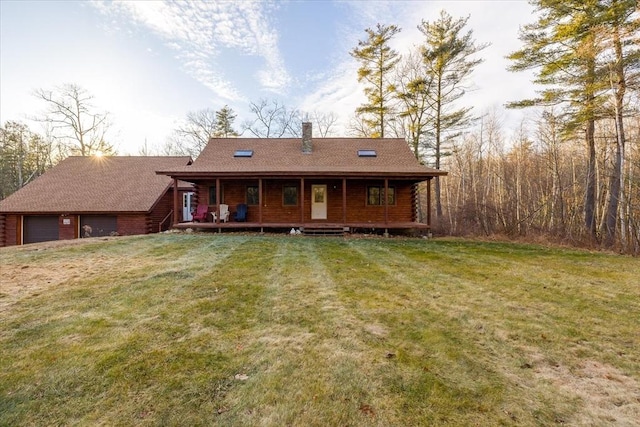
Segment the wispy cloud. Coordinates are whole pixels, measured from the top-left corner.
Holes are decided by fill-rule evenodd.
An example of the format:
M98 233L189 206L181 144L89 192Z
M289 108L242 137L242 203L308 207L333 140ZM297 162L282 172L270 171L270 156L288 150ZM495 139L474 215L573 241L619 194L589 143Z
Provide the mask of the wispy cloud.
M327 72L326 80L316 85L302 101L302 109L311 111L335 112L340 118L341 124L345 125L357 106L364 102L363 86L357 82L357 61L347 53L366 37L365 28L375 28L377 23L388 25L395 24L403 30L393 38L391 46L403 56L424 42L424 36L417 28L422 20L433 21L437 19L441 10L446 10L454 17L470 17L466 30L474 30L473 37L479 43L494 42L478 56L486 61L478 67L467 84L471 89L460 104L474 107L477 114L507 101L506 94L511 93L512 98L530 86L526 77L505 72L506 62L504 56L517 47L518 19L494 21L495 15L487 12L487 7L498 8L509 16L516 17L531 13L532 7L525 2L430 1L426 2L406 1L346 1L339 3L344 11L345 18L339 30L342 45L336 49L335 66Z
M346 135L349 122L353 116L356 108L365 100L363 93L362 88L357 81L357 65L355 62L345 61L329 72L321 83L316 86L314 90L302 99L300 103L300 110L307 112L312 112L316 111L327 114L332 113L336 114L338 118L334 131L342 135Z
M218 64L222 49L232 49L242 54L260 57L264 62L264 67L256 71L256 78L263 89L277 93L283 93L291 79L285 67L278 45L278 33L270 23L270 13L278 6L268 2L241 1L233 2L133 1L96 1L92 4L103 13L117 19L123 19L144 30L149 30L158 36L164 44L175 52L177 58L183 62L185 71L219 96L231 101L244 100L245 96L225 76L224 70Z
M340 34L340 45L335 48L336 55L333 68L324 72L324 77L301 102L301 110L306 111L317 111L325 113L335 113L339 118L336 127L341 134L347 134L349 123L357 107L365 101L363 87L357 80L357 69L360 64L348 53L357 46L358 41L366 38L365 28L374 28L378 22L388 25L398 23L393 21L404 8L397 7L400 2L373 1L373 2L355 1L338 2L344 12L344 18L337 30Z

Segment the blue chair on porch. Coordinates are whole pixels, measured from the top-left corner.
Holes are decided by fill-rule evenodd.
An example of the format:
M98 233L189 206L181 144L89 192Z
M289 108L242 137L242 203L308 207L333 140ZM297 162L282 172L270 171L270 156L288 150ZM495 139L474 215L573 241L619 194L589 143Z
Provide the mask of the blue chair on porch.
M234 214L234 220L238 222L246 222L247 210L247 205L245 204L238 204L236 207L236 211Z

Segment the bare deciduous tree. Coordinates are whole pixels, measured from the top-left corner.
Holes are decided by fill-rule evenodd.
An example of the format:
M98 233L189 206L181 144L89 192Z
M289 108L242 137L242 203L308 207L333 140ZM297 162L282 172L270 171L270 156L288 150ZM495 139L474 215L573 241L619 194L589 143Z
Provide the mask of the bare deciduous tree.
M44 101L48 107L44 117L37 119L50 125L53 137L60 142L61 148L73 155L88 156L98 153L107 154L115 154L115 149L104 139L110 126L109 113L96 111L93 103L93 96L86 90L80 86L72 83L63 85L52 90L39 89L35 91L35 96Z
M372 138L372 129L369 125L365 120L362 115L355 113L350 119L348 125L347 132L350 136L362 138Z
M214 137L216 130L217 123L216 112L212 109L206 108L196 111L188 112L185 120L182 125L175 129L173 134L169 139L168 144L172 145L171 151L196 157L204 148L207 144L210 138Z
M250 102L250 109L256 118L245 121L242 126L243 134L246 130L255 137L264 138L299 137L301 132L301 116L298 110L294 109L290 109L276 100L269 101L262 98L259 102Z
M305 121L311 121L314 126L314 134L317 130L319 137L325 138L332 135L332 127L337 123L338 117L334 112L326 113L322 113L316 110L311 113L305 114Z

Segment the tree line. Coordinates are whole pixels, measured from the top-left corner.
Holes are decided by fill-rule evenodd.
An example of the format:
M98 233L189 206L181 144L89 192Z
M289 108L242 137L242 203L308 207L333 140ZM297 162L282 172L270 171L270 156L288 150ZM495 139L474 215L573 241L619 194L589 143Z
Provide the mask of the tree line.
M638 131L640 72L639 13L634 0L531 0L538 13L538 20L520 29L522 48L509 55L511 71L535 70L534 84L541 87L536 98L509 102L508 108L537 107L535 124L523 124L518 136L509 141L504 141L500 120L493 115L473 116L470 108L462 104L468 77L481 61L475 55L488 45L474 42L471 31L464 30L468 18L453 18L443 11L434 22L422 21L418 28L425 37L422 45L403 57L390 47L390 40L402 30L393 24L366 30L367 37L350 54L359 61L358 80L363 82L367 102L357 109L352 127L358 133L369 137L404 136L418 159L429 165L451 171L442 189L440 179L435 179L436 225L444 233L478 233L524 236L536 233L567 241L619 249L626 252L640 253L639 135Z
M538 97L510 102L507 108L531 108L534 120L523 123L517 135L507 141L497 112L476 115L463 103L473 69L483 61L479 54L488 44L476 42L466 26L469 18L454 18L444 11L433 21L421 21L418 28L424 37L421 43L402 55L391 47L393 38L403 30L395 25L379 25L365 30L365 37L349 52L358 64L357 77L362 86L366 101L355 110L347 130L352 137L405 137L416 158L426 165L450 171L447 178L435 180L434 202L437 230L449 234L479 233L518 236L542 235L576 243L604 246L640 254L640 170L639 75L640 63L639 18L633 0L532 0L538 19L520 29L521 48L509 55L511 71L534 70ZM9 122L0 131L2 198L54 164L56 160L70 154L89 155L97 151L114 153L104 137L109 125L108 115L92 109L90 94L75 85L65 85L56 92L37 90L36 95L48 105L44 137L32 133L22 124ZM209 108L189 113L156 154L186 154L196 157L211 137L231 137L242 135L261 138L298 137L302 121L312 121L320 137L333 136L338 117L334 113L302 112L274 100L263 99L250 103L251 117L235 128L236 113L228 105L217 111ZM146 146L138 154L152 154Z

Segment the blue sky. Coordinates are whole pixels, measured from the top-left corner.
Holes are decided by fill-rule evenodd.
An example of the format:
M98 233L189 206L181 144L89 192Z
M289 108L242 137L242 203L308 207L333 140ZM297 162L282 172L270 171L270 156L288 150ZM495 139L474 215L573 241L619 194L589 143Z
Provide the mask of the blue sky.
M442 8L455 17L470 16L468 26L477 42L492 44L480 54L485 61L473 74L473 89L462 102L473 107L476 115L495 109L503 118L507 131L516 129L525 113L518 111L505 111L501 106L506 102L532 95L531 75L507 72L505 55L519 48L518 27L533 21L533 8L524 0L482 1L285 1L275 2L231 1L203 2L125 1L26 1L0 0L0 122L15 120L26 122L35 131L40 131L39 124L29 120L43 111L44 105L32 95L36 88L50 89L65 83L78 83L93 95L96 108L110 112L114 124L108 137L121 154L136 154L146 139L148 146L160 146L188 112L205 108L218 109L228 104L237 113L236 128L249 116L249 102L267 98L304 111L333 112L341 118L334 131L339 135L346 135L345 126L356 107L363 101L362 87L356 80L357 63L348 53L365 36L364 29L380 23L398 25L403 30L393 41L394 48L403 54L422 42L422 34L415 28L423 20L434 21Z

